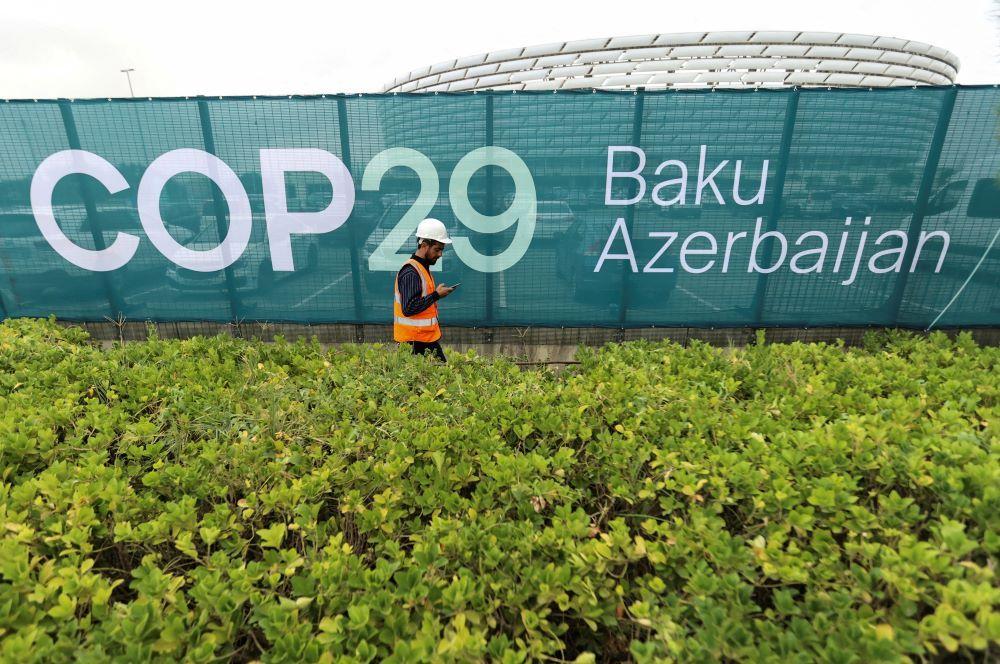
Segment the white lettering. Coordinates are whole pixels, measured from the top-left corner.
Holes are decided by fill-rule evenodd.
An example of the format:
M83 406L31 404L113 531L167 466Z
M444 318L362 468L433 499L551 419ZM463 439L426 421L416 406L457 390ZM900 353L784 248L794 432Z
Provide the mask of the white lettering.
M746 231L737 233L729 232L728 234L722 270L723 273L728 272L731 250L736 240L747 237L748 233Z
M758 217L756 221L754 234L748 268L748 273L757 272L766 274L771 273L779 269L785 258L787 251L787 241L784 235L777 231L770 231L760 234L762 223L762 217ZM772 237L777 238L780 243L781 249L781 253L777 261L770 267L765 269L758 264L756 256L759 247L763 240L768 237Z
M651 238L665 237L667 240L645 266L642 271L645 273L669 273L674 271L672 267L662 267L654 268L653 265L670 246L679 234L675 232L659 231L655 231L648 234Z
M645 166L646 158L644 151L638 147L630 146L609 146L607 156L606 181L605 204L611 206L623 206L635 204L643 198L646 188L645 179L641 176L641 172ZM632 199L613 199L612 194L612 181L617 178L629 178L638 182L639 186L637 194ZM614 171L614 157L617 152L626 152L636 154L639 158L639 165L633 171Z
M849 278L841 283L843 285L850 285L855 281L864 248L865 243L868 235L868 231L863 231L860 236L860 240L855 258ZM871 218L867 216L863 224L866 226L870 224Z
M899 272L902 267L908 240L906 233L900 230L891 230L884 233L875 240L874 245L880 245L885 240L891 237L898 237L901 241L900 247L892 248L880 251L873 254L869 260L868 265L870 271L876 274L882 274L890 272ZM878 268L877 261L884 256L890 256L893 254L898 254L896 260L886 268Z
M700 268L693 268L687 263L687 255L715 255L717 251L717 244L714 236L708 232L702 231L697 231L687 236L682 244L680 252L680 263L684 270L690 273L698 274L708 271L715 263L714 258ZM699 238L704 238L708 240L710 245L710 249L691 249L690 245L694 240Z
M911 263L910 272L914 272L918 262L922 250L926 241L931 238L936 236L942 238L942 250L934 272L939 273L945 259L950 243L950 236L946 231L940 230L929 232L922 231Z
M140 239L134 235L118 232L109 247L100 250L87 249L76 244L65 235L56 220L52 206L52 197L56 184L65 176L76 173L88 175L96 179L113 195L129 187L123 175L108 161L93 153L81 150L63 150L47 157L34 172L30 187L30 201L36 222L45 239L59 255L75 265L87 270L102 272L112 271L125 265L136 252ZM88 220L93 224L98 220Z
M845 248L849 233L849 231L842 231L841 238L834 264L833 271L835 273L839 272ZM850 226L852 219L849 215L845 221L845 226Z
M616 221L594 270L594 272L600 272L602 266L605 260L628 260L631 265L632 272L638 272L637 264L627 228L623 217L619 217ZM625 242L627 253L623 254L612 254L608 253L616 235L620 231Z
M138 212L143 227L156 248L167 258L182 267L199 272L209 272L221 270L229 266L241 256L248 243L252 228L252 217L249 199L243 185L233 170L219 158L202 150L185 148L173 150L162 155L152 162L141 179L138 190ZM191 249L177 242L168 232L160 213L160 197L164 186L172 177L185 172L198 173L209 178L221 189L229 207L229 227L227 235L216 247L206 250Z
M795 242L795 246L800 246L805 239L812 237L818 237L821 242L819 247L802 251L795 254L790 260L789 265L792 272L798 274L807 274L814 271L818 273L822 272L822 268L825 261L825 257L828 246L828 238L826 234L820 231L808 231L800 236ZM810 266L803 268L798 266L798 260L815 254L817 255L815 262Z
M653 188L651 196L654 203L661 206L669 206L678 203L682 205L686 205L686 183L688 174L686 165L682 161L676 160L667 160L656 167L655 174L659 175L666 166L674 166L678 168L680 172L680 176L676 178L664 181L658 184ZM680 184L680 190L675 197L669 200L663 200L659 193L664 187Z
M702 191L706 186L710 186L719 204L725 205L725 202L714 180L714 179L728 163L728 160L723 160L710 174L706 179L704 175L707 152L707 145L701 145L697 184L695 201L695 205L700 205L702 196Z
M763 204L765 192L769 160L763 160L760 184L757 194L753 197L745 200L740 197L740 184L742 165L742 160L735 161L735 170L733 186L733 199L738 205L745 206L755 204Z
M351 214L355 200L355 190L353 178L341 159L328 151L312 148L290 149L260 149L260 159L266 221L272 266L275 271L294 271L291 238L292 234L314 234L330 232L342 226ZM319 172L331 182L333 194L331 200L325 209L315 212L288 212L285 179L286 172Z

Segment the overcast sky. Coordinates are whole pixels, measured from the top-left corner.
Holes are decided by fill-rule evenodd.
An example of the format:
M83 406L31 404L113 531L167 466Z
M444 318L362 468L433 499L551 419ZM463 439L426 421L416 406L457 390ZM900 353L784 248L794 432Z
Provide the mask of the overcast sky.
M136 95L149 96L314 93L376 91L396 77L418 67L455 57L517 46L596 37L667 32L730 30L818 30L872 34L913 39L944 47L961 58L958 83L1000 83L1000 29L996 0L781 0L601 1L545 2L541 0L446 1L403 2L380 0L269 1L176 0L172 2L32 0L5 2L0 27L0 98L128 96L127 82L120 70L132 66Z

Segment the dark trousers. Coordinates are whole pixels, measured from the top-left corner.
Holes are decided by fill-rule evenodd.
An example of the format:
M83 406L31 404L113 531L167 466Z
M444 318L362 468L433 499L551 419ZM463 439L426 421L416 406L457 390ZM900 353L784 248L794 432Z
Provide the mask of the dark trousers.
M439 358L443 362L447 361L440 343L436 341L428 343L424 342L415 341L411 342L407 342L412 346L414 355L424 355L428 352L431 352Z

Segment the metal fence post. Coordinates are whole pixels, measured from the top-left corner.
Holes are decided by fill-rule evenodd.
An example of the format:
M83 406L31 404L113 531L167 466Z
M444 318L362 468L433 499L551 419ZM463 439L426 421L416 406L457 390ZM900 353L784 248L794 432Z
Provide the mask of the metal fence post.
M83 200L88 222L88 225L96 250L103 250L107 248L100 226L100 221L90 187L87 182L80 182L80 192ZM82 149L71 106L69 101L63 100L58 102L63 123L70 149L78 150ZM122 302L115 291L108 272L101 272L101 278L111 310L112 316L117 320L123 317L123 309Z
M634 109L631 145L638 147L641 139L644 105L644 99L645 87L639 87L635 92L636 98ZM619 328L624 328L629 306L629 294L631 267L631 263L627 261L622 264L622 290L619 308ZM637 203L627 206L625 213L625 224L628 237L632 239ZM638 182L636 181L630 188L630 200L637 195Z
M205 149L208 153L217 156L207 102L202 99L197 102ZM224 269L230 307L230 317L233 323L239 323L240 304L238 298L231 264ZM220 241L226 237L226 229L223 223L228 207L220 192L216 187L212 187L213 209Z
M914 257L917 243L927 211L927 206L937 170L944 141L946 137L957 95L957 88L953 88L945 92L931 144L919 187L913 213L907 233L907 244L900 273L895 282L893 291L888 302L887 310L891 317L887 324L897 324L903 298L908 280L909 269Z
M364 323L363 316L362 286L360 275L360 262L358 254L358 245L355 226L349 219L348 224L353 292L354 296L355 320L359 325ZM349 129L347 120L346 101L345 96L338 96L337 101L339 131L342 159L349 172L353 172L352 168L349 135Z
M494 322L494 292L497 281L497 273L491 271L488 275L489 286L485 295L485 324L492 326ZM486 136L485 145L491 147L494 143L494 97L488 90L486 94L485 125ZM493 216L495 212L494 197L494 166L488 165L486 169L486 215ZM495 239L493 234L489 234L487 238L487 249L490 256L495 255Z
M782 135L780 149L780 161L775 176L775 185L767 220L767 231L775 231L782 212L783 198L783 190L786 177L792 138L794 131L800 94L798 88L794 88L786 104L785 120ZM752 304L753 320L753 326L761 326L769 274L761 273L758 278ZM773 236L765 239L763 264L770 265L774 241Z
M2 292L0 292L0 321L4 320L4 319L8 318L8 311L5 304L3 299Z

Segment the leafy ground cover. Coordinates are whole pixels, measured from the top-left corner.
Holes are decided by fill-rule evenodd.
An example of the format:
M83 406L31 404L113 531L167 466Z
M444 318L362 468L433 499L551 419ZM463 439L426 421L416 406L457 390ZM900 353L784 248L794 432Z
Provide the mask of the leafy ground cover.
M736 349L638 342L580 351L581 365L562 372L522 371L510 361L453 354L446 369L378 344L323 349L308 342L261 344L220 337L132 343L102 350L81 329L16 319L0 325L0 652L3 661L539 661L810 661L855 662L994 658L1000 641L996 569L1000 540L1000 348L979 348L967 337L888 335L859 350L824 344L759 345Z

